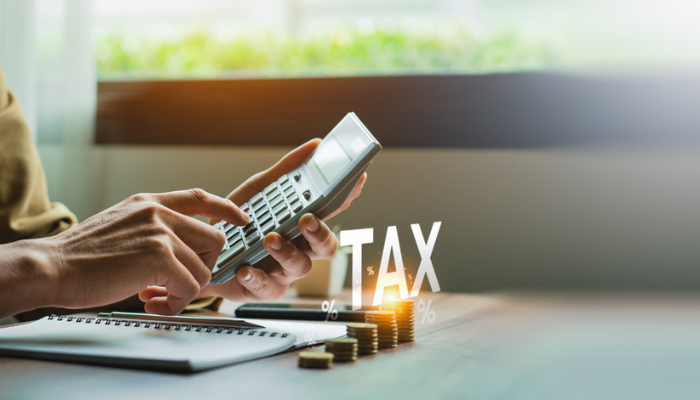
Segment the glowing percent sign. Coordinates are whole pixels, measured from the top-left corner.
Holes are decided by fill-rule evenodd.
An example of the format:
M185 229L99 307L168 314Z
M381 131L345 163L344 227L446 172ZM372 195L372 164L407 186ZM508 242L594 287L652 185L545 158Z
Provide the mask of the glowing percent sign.
M430 299L427 304L422 300L419 301L417 305L417 312L422 313L421 324L425 323L426 317L430 324L436 320L436 315L435 311L430 310L432 299Z
M308 346L314 346L316 345L316 341L314 339L314 334L306 334L304 338L304 339L307 343Z
M329 316L332 320L336 320L338 317L338 311L334 309L335 300L333 300L329 303L328 301L324 301L322 304L322 311L323 311L327 313L325 320L327 322L329 318Z

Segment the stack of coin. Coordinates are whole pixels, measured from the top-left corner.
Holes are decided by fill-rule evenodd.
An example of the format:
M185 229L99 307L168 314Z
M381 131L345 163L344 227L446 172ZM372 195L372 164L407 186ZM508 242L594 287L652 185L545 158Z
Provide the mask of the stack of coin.
M376 354L378 349L378 338L377 325L364 323L353 323L347 325L347 337L358 339L358 355Z
M396 322L396 315L394 311L366 311L366 323L377 325L378 337L378 348L380 349L397 347L398 332Z
M318 352L300 352L298 362L299 367L305 368L309 368L328 369L332 367L333 363L334 355L330 353Z
M394 311L396 314L396 320L398 332L398 343L415 341L415 330L414 307L414 301L411 299L402 300L390 301L385 304L382 309Z
M348 362L357 360L358 350L358 340L354 338L333 338L325 340L326 352L334 354L333 360L337 362Z

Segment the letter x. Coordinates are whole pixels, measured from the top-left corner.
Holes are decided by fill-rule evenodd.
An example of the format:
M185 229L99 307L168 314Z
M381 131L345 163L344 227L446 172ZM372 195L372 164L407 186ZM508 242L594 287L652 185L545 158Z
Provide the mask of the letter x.
M421 260L414 284L411 291L410 297L414 297L418 296L423 281L423 277L427 274L430 285L433 292L439 292L440 288L431 259L431 257L438 234L442 222L434 222L427 242L425 241L419 224L412 224L411 226L418 249L421 256Z

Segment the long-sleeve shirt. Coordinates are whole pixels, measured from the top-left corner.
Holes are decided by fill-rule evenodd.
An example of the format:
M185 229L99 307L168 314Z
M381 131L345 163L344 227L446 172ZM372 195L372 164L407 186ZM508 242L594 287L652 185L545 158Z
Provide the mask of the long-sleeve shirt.
M32 137L17 100L8 89L0 66L0 244L26 239L45 237L55 235L77 224L78 220L72 212L61 203L49 202L46 180L41 162ZM135 295L125 301L92 310L136 310L143 311L143 304ZM188 306L187 310L206 308L217 310L223 299L215 297L207 297L195 300ZM61 313L66 310L55 308L48 308L25 313L19 317L23 320L34 319L53 313ZM76 313L81 310L69 310Z
M77 224L77 218L62 203L53 203L49 201L44 171L31 135L17 100L7 88L1 66L0 68L0 244L7 243L23 239L44 237L57 234Z

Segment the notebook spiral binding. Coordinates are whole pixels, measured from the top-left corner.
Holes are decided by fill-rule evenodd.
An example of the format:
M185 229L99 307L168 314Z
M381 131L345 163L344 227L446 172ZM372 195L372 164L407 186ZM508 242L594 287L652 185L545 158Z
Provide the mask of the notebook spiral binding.
M249 336L254 336L252 335L275 337L279 335L282 338L288 337L287 333L272 332L255 330L247 330L235 328L229 328L214 326L191 324L169 323L162 323L125 319L103 318L77 317L66 316L53 314L48 317L49 320L83 323L98 325L104 323L104 325L111 325L112 323L116 326L124 325L124 326L137 328L142 326L148 328L190 332L221 333L231 334L235 332L240 335L247 331Z

